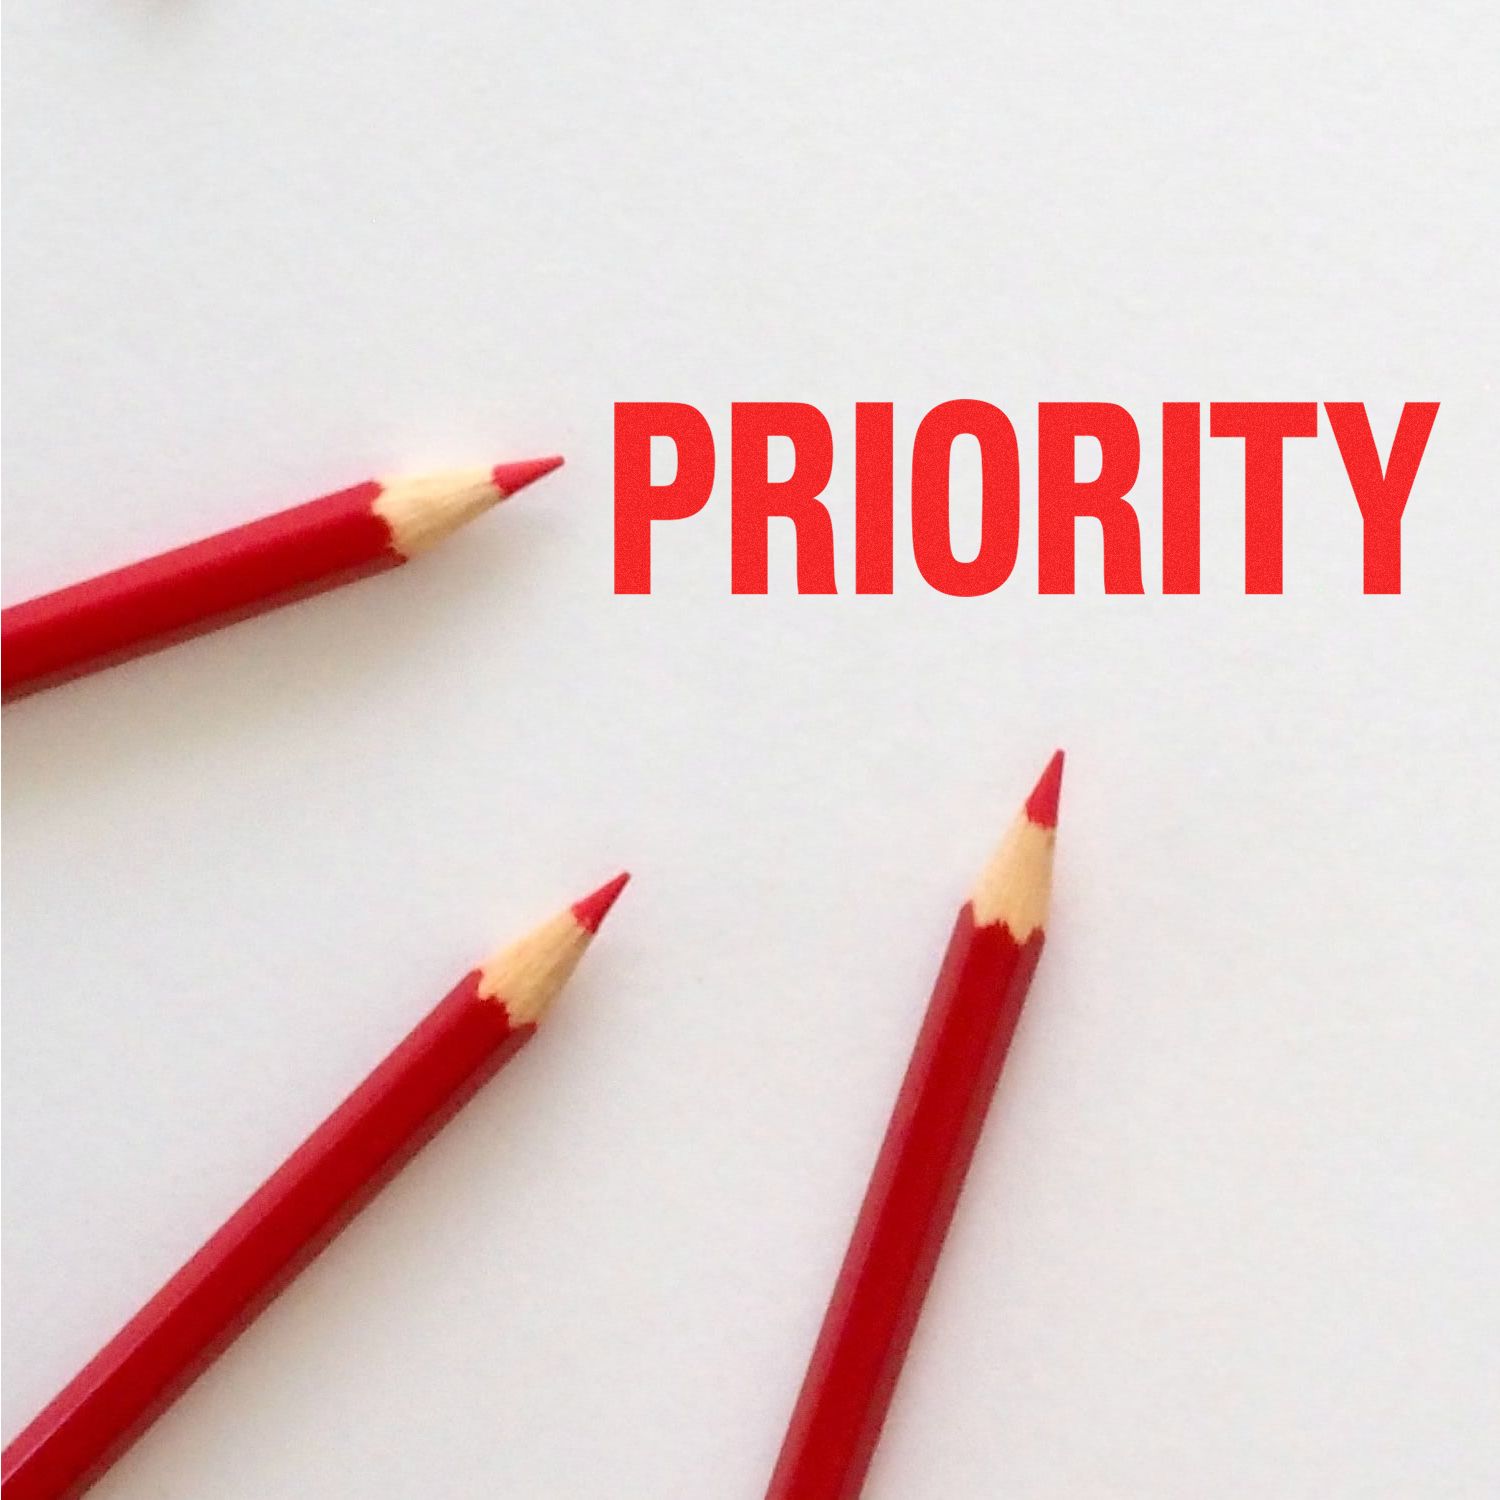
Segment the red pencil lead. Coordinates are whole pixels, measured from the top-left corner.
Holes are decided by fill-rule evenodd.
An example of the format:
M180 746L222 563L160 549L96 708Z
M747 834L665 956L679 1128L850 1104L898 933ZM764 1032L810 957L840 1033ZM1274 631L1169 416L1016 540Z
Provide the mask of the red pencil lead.
M591 933L595 933L630 879L630 872L623 872L596 891L573 905L572 912L578 923Z
M560 467L565 462L561 454L548 457L497 464L492 471L493 482L505 497L509 497L536 480Z
M1026 815L1034 823L1045 828L1055 828L1057 824L1060 793L1064 763L1064 751L1059 749L1053 755L1025 804Z

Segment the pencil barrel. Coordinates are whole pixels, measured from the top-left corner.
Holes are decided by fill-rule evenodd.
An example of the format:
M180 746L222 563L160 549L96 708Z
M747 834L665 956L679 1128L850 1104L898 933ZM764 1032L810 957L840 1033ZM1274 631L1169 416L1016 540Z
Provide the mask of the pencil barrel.
M852 1500L859 1494L998 1079L1044 939L1040 928L1019 945L1004 924L976 928L968 905L957 920L797 1402L767 1494L767 1500Z
M531 1025L512 1028L503 1005L477 996L478 972L466 976L4 1451L4 1500L59 1500L82 1493L314 1257L535 1031Z
M373 480L5 609L0 679L6 701L209 631L405 561L392 546L389 526L371 509L383 486Z

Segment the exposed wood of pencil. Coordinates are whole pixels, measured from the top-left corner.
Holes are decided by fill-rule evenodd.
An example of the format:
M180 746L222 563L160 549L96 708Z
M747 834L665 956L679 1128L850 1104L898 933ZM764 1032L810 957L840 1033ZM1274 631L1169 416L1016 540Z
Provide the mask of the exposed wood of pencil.
M5 609L0 617L0 676L7 701L376 572L400 565L561 463L556 457L414 478L366 482Z
M1062 762L1056 753L957 920L770 1483L767 1500L853 1500L861 1489L1044 939Z
M468 974L3 1452L4 1500L56 1500L81 1494L494 1073L531 1037L538 1021L570 974L627 878L622 875Z

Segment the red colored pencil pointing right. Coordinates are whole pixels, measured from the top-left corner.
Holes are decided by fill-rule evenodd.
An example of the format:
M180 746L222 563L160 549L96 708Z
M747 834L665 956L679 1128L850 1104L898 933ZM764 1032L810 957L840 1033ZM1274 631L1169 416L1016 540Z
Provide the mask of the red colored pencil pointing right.
M2 1453L4 1500L75 1500L108 1467L488 1079L528 1041L629 878L624 873L473 970L453 989Z
M1063 759L1057 751L959 915L768 1490L768 1500L854 1500L861 1488L1044 940Z
M362 577L400 565L562 463L560 456L412 478L368 481L99 576L5 608L0 614L0 695L8 701Z

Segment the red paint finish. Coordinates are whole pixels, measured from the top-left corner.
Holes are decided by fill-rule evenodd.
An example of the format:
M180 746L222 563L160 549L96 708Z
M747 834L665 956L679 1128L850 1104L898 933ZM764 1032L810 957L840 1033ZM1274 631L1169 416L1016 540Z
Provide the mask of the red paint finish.
M382 492L379 482L369 481L3 610L0 627L3 638L3 697L12 699L398 564L406 560L392 548L389 527L370 508Z
M477 997L478 972L467 975L20 1435L3 1452L4 1500L52 1500L79 1495L101 1474L530 1036L534 1026L511 1027L503 1004Z
M853 1500L859 1493L996 1084L1044 938L1039 929L1020 947L1003 923L976 929L970 905L959 915L767 1494L769 1500Z

